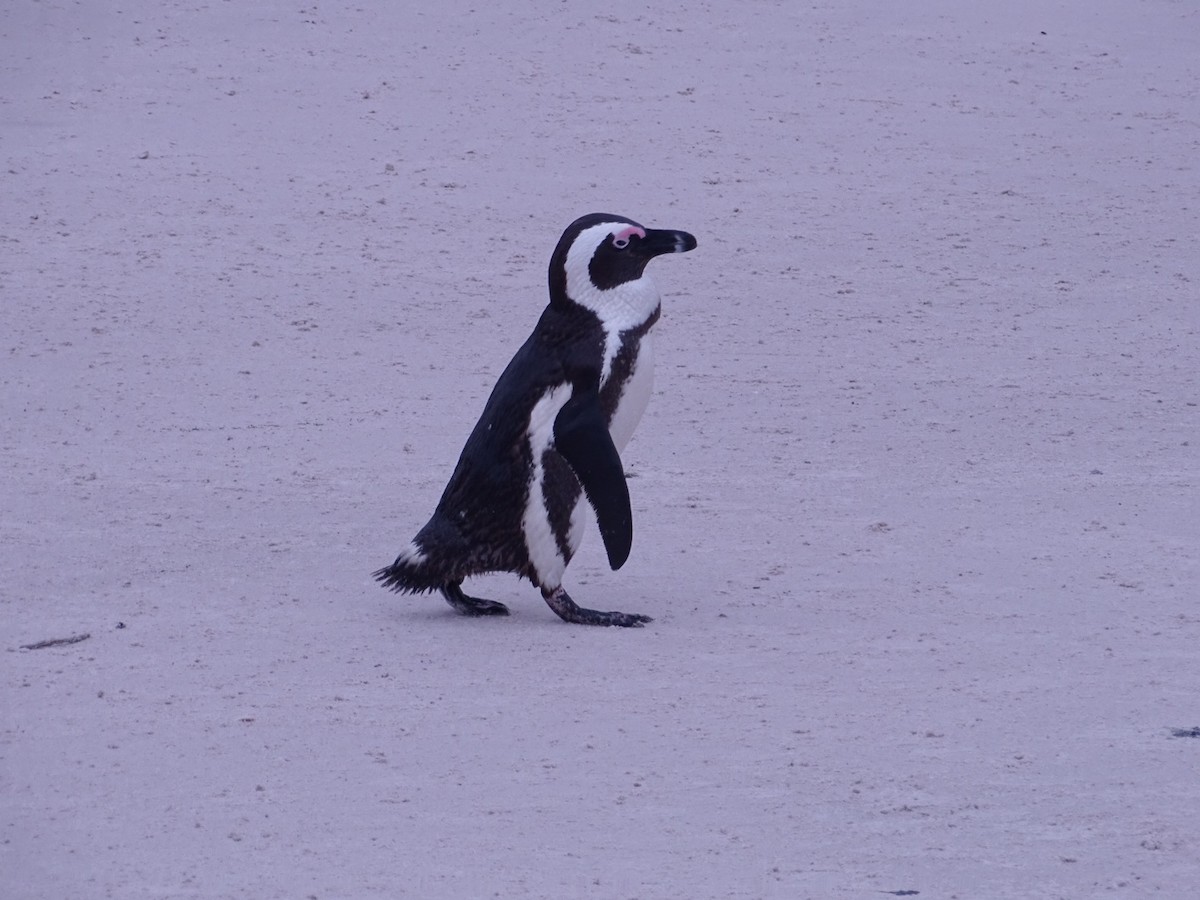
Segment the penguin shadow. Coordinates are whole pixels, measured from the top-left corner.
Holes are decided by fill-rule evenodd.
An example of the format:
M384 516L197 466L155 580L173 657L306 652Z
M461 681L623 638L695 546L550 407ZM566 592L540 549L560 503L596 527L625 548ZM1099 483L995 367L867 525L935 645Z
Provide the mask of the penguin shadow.
M409 599L418 601L409 606L390 607L387 616L389 623L408 628L417 627L467 629L474 631L516 628L523 631L553 631L557 633L562 629L573 631L570 624L559 617L534 593L530 596L523 596L519 591L505 590L489 583L480 592L504 604L510 610L508 615L465 616L446 604L435 593ZM627 629L588 629L589 633L623 632ZM662 621L656 615L655 622Z
M444 611L431 604L429 608L410 608L396 611L392 617L393 621L402 624L422 623L444 627L461 627L482 629L504 627L511 624L514 619L520 620L527 618L518 613L505 616L485 616L477 617L463 616L447 606Z
M389 617L393 623L412 626L417 625L441 628L468 629L482 631L493 629L551 630L570 629L570 624L557 617L535 596L524 602L518 597L504 596L499 599L510 608L510 615L477 616L463 616L448 606L443 610L434 605L397 610Z

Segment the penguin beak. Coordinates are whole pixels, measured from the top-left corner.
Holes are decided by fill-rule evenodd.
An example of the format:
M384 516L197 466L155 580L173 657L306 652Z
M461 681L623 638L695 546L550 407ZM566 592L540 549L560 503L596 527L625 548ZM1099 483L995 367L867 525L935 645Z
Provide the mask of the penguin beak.
M671 230L645 229L645 238L635 243L638 254L648 259L662 254L687 252L693 249L698 245L694 236L687 232Z

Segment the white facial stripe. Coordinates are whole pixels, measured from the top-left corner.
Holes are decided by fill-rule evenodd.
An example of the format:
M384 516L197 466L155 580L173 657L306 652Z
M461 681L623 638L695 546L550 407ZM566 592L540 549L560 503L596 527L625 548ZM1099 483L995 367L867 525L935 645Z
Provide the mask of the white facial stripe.
M572 243L566 258L567 293L572 300L595 313L600 319L605 331L605 349L601 379L601 386L607 381L613 359L619 351L619 332L642 325L660 307L660 295L652 280L645 273L638 280L626 282L608 290L599 290L591 280L589 265L597 248L614 234L627 236L639 232L644 236L644 231L623 223L603 223L584 230Z
M581 289L585 285L595 290L591 283L589 265L596 249L613 234L629 227L624 223L600 223L584 230L574 239L566 257L566 266L568 295L579 303L579 299L574 289L578 280L582 279Z
M528 439L534 470L522 523L528 553L541 585L550 588L559 587L567 562L561 556L545 505L543 455L553 440L553 427L558 414L571 397L573 390L571 384L561 384L541 397L531 411Z

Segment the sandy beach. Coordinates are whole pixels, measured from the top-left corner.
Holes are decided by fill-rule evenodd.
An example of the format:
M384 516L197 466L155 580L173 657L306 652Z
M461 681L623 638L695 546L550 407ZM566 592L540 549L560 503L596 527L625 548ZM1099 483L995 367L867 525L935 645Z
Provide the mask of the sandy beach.
M7 900L482 898L665 900L1191 898L1200 870L1200 16L1188 2L908 3L495 4L89 3L13 0L0 15L0 615L0 895ZM440 598L389 595L371 580L427 519L493 384L546 305L546 261L565 225L594 210L695 234L698 250L651 264L663 297L652 402L624 455L636 527L631 558L613 573L594 528L565 580L580 604L654 616L643 630L563 624L527 582L489 575L468 587L513 609L508 619L459 618Z

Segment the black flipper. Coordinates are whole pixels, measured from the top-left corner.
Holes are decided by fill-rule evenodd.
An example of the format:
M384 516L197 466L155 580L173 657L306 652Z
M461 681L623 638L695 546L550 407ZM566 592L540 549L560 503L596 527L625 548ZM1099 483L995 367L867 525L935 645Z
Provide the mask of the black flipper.
M560 411L554 424L555 447L567 462L579 480L595 513L612 570L619 569L628 558L632 543L632 517L629 494L620 457L611 437L600 403L597 388L593 388L573 395Z

